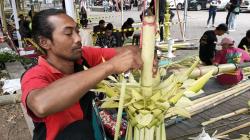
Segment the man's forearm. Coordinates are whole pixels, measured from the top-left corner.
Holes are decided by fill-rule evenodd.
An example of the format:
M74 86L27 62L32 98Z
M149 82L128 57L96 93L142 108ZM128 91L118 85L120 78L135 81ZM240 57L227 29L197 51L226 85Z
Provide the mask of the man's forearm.
M127 49L134 50L138 50L139 48L135 46L125 46L121 47L117 47L113 49L115 49L117 54L118 54L127 50Z
M34 91L30 93L27 103L29 108L39 117L44 117L54 113L58 112L67 108L74 104L84 95L92 88L102 80L106 78L108 75L112 74L112 66L107 63L104 63L85 71L81 72L68 76L65 77L54 82L47 87L43 89Z

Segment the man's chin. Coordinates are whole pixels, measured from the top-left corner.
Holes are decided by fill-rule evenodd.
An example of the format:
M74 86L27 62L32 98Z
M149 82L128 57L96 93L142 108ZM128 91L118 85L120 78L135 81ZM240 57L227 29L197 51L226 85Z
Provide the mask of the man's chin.
M73 56L69 59L72 61L79 61L77 60L81 59L82 55L81 57L81 54L77 54Z

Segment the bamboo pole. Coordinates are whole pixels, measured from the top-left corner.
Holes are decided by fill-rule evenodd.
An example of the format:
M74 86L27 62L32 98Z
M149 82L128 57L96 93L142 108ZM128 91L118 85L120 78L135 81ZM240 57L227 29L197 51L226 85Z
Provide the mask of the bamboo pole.
M193 69L195 70L191 73L190 78L196 78L201 76L207 73L208 71L213 70L213 75L215 75L226 72L230 72L234 71L238 68L250 67L248 66L250 66L250 62L246 62L248 63L238 64L221 64L217 66L212 65L210 66L203 66ZM172 73L170 72L177 74L177 75L182 73L187 70L187 68L184 68L180 69L174 69L173 71L173 69L168 72Z
M22 0L21 9L23 11L25 11L25 5L24 7L25 3L25 0Z
M76 14L74 8L74 1L72 0L65 0L65 4L66 10L67 15L68 15L74 19L74 21L76 21L77 23Z
M19 103L21 102L21 95L19 92L18 94L6 95L4 95L0 96L0 105L5 105Z
M188 2L188 0L185 0L184 4L185 2L184 13L184 17L183 30L183 39L185 42L186 38L186 35L185 37L186 33L186 30L187 18Z
M152 95L152 91L153 79L152 75L154 74L152 72L154 55L155 41L155 33L154 35L155 29L155 25L153 24L155 21L155 17L153 16L145 16L144 19L143 33L142 40L142 51L141 56L144 64L143 64L141 80L142 91L142 95L143 95L146 97L151 97Z
M19 32L19 28L18 15L16 5L16 1L14 0L10 1L12 2L12 7L14 15L15 26L16 28L16 33L17 35L19 48L22 48L22 41L21 36Z
M157 29L158 28L160 27L159 24L159 0L156 0L156 6L155 10L156 22L158 25ZM160 30L160 29L159 28L159 30Z
M218 95L206 100L202 102L200 102L191 106L185 108L193 115L199 113L203 111L219 104L228 100L245 92L250 89L249 85L250 83L250 81L246 81L246 82L236 85L238 86L233 87L233 91L232 89L219 92L221 94L218 94Z
M217 96L221 94L221 92L216 92L218 93L215 93L208 95L204 97L199 98L192 101L193 103L194 104L198 104L196 103L202 102L206 100L210 99ZM224 91L224 92L228 92L234 90L235 87L231 87L233 88L230 88Z
M246 81L244 82L239 84L229 89L216 93L213 95L209 95L209 99L208 97L202 97L205 99L196 99L201 101L199 102L195 100L191 102L194 102L193 105L184 108L190 113L191 117L192 116L202 112L226 101L227 101L232 98L244 93L250 89L249 85L250 83L250 81ZM166 115L165 118L169 118L173 116L174 114L172 115Z
M173 48L181 49L184 48L190 48L185 46L189 46L193 45L193 43L187 42L178 42L180 43L176 42L178 43L173 44ZM161 49L167 49L168 45L168 44L164 42L164 44L159 43L158 45L157 43L157 47Z
M16 5L17 13L21 12L20 11L20 0L16 0Z
M215 136L219 136L227 134L241 129L244 128L249 127L250 126L250 122L245 123L243 124L228 130L218 134Z
M114 140L118 140L118 139L120 136L120 128L121 124L122 116L124 101L126 90L126 79L123 79L122 84L120 96L119 102L119 106L117 115L117 119L115 129L115 133Z
M124 12L123 8L124 4L124 0L119 1L121 2L121 28L124 22Z
M1 21L3 28L3 33L6 33L7 31L7 23L6 25L7 21L6 23L6 17L4 11L4 0L0 0L0 13Z
M240 109L235 111L227 114L223 115L213 118L209 119L209 121L206 121L202 123L202 126L205 126L218 121L224 119L237 115L242 114L246 112L248 112L249 109L247 108L242 108Z
M193 100L192 103L195 104L206 100L216 96L222 93L218 92L216 93L214 93L200 98Z
M184 36L181 20L180 22L179 9L177 7L176 0L174 0L174 4L176 8L177 15L179 24L180 30L182 37L182 38L185 42L185 38Z
M165 18L164 25L164 41L168 41L169 38L170 40L170 21L169 23L170 19L169 7L169 3L170 2L166 1L166 14L164 14Z

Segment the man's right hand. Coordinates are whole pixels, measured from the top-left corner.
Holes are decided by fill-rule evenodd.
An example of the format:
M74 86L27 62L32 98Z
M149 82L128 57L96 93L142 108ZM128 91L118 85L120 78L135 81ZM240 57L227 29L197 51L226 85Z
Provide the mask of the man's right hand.
M127 71L131 69L140 69L142 67L143 63L140 53L140 49L136 47L132 47L126 47L121 50L118 54L108 61L106 62L111 65L113 69L112 68L113 74L119 74Z

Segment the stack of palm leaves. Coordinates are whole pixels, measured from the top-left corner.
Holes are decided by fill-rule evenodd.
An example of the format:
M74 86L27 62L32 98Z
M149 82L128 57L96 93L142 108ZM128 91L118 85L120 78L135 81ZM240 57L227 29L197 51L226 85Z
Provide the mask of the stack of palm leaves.
M104 80L97 85L95 91L102 92L106 93L107 97L101 107L104 108L118 108L118 113L116 129L115 139L118 139L119 135L120 121L123 108L124 108L128 116L128 126L127 130L126 139L130 140L132 139L137 140L142 139L155 140L165 140L166 138L164 120L166 114L177 114L186 117L190 117L190 115L181 105L175 106L177 104L183 104L179 101L183 101L183 103L188 100L185 96L189 96L198 93L200 90L211 76L213 71L209 72L202 77L196 81L191 79L191 84L185 84L189 77L192 71L197 65L200 61L196 61L185 73L178 75L173 74L165 79L161 79L161 75L165 73L159 70L154 79L152 71L154 54L154 40L151 39L154 38L154 33L150 36L143 36L143 40L148 42L143 42L142 53L142 57L144 64L142 71L138 72L139 78L134 78L133 71L129 76L128 81L121 75L117 77L108 76L109 80ZM142 32L153 32L155 27L150 24L146 24ZM154 17L146 17L143 19L152 24Z
M160 79L161 69L153 80L152 95L147 97L142 94L142 88L141 84L137 78L136 80L131 72L128 79L125 83L119 81L124 81L123 76L116 77L108 76L109 80L104 80L98 84L95 91L102 92L106 93L107 97L101 107L104 108L116 108L121 107L125 109L129 119L128 130L127 129L128 134L127 136L130 140L132 136L135 138L140 138L152 137L152 139L163 139L165 136L165 131L164 120L166 115L172 116L173 115L179 115L185 117L189 117L191 116L189 112L182 107L186 106L190 101L188 97L195 95L201 91L201 89L207 81L212 75L212 71L211 71L202 77L197 80L192 79L188 79L188 76L192 71L198 63L200 61L196 61L193 65L187 72L182 75L177 75L173 74L163 81ZM119 104L122 99L123 103L119 107Z

